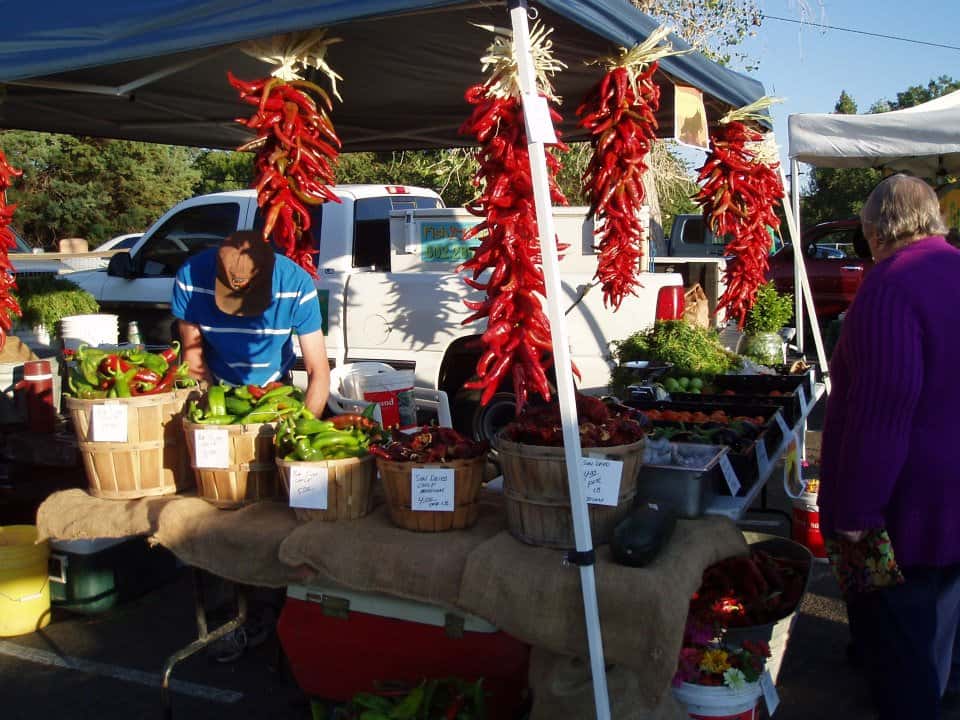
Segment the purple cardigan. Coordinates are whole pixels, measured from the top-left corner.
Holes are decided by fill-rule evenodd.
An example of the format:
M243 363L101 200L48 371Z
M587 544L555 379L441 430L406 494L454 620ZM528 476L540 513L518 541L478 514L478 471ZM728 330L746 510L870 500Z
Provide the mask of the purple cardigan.
M894 552L901 565L945 565L960 562L960 252L939 236L922 239L872 267L846 316L830 365L832 391L828 401L822 443L820 505L821 525L825 531L866 529L885 526L891 535Z

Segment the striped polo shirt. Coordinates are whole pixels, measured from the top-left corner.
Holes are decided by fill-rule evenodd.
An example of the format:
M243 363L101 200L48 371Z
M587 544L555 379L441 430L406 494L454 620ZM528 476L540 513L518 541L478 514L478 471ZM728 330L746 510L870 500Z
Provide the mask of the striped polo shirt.
M316 288L309 274L288 258L278 254L273 271L273 301L262 315L247 317L229 315L221 311L215 303L214 290L218 248L212 248L190 258L177 273L172 296L172 313L176 318L198 325L202 332L204 360L214 378L234 385L245 384L262 385L282 377L291 370L295 361L292 334L304 335L321 330L321 315Z

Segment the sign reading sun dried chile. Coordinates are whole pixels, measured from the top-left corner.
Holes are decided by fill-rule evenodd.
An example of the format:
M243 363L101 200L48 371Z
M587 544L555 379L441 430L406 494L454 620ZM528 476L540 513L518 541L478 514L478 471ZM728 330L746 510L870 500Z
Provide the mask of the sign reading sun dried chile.
M6 192L12 185L14 178L22 176L22 171L10 166L4 153L0 150L0 349L5 343L6 337L12 328L14 318L22 315L20 306L11 291L16 289L15 270L8 256L8 251L16 249L16 239L10 226L16 205L6 203Z

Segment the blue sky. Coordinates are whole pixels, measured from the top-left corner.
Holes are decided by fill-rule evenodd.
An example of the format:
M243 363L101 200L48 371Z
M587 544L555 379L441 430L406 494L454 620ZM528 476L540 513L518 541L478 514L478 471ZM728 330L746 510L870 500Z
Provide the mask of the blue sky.
M767 19L754 37L747 40L741 48L760 66L747 74L763 82L768 94L784 98L784 102L771 108L777 140L782 147L781 157L787 157L787 116L796 113L832 112L842 89L852 96L861 112L866 112L876 100L895 99L897 92L945 74L960 81L960 50L945 49L817 27L816 23L960 47L960 0L832 0L798 2L794 0L761 0L760 7L768 15L811 21L803 25ZM801 15L804 6L809 12Z

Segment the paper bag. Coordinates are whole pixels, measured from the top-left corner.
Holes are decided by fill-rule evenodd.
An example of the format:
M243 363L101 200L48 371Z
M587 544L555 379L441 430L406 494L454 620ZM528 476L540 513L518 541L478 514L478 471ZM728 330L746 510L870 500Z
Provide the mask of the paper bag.
M692 286L685 291L684 301L684 310L683 319L687 322L695 326L705 328L709 327L709 301L701 285L698 283Z

